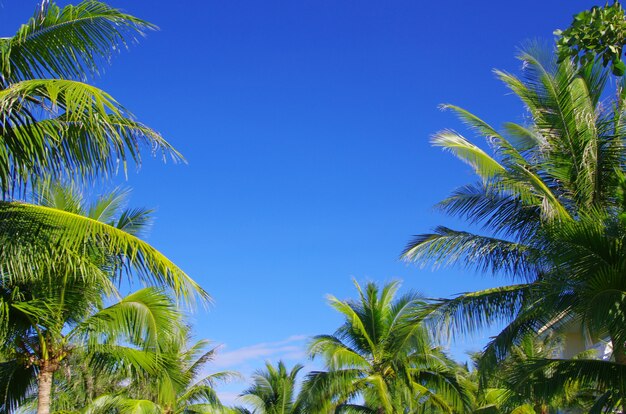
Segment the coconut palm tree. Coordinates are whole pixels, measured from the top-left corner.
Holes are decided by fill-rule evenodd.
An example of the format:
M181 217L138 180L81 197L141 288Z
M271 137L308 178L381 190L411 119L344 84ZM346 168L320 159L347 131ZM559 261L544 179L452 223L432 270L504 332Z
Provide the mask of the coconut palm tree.
M474 412L487 414L500 412L521 413L557 413L564 410L575 411L587 411L591 408L593 401L598 395L595 389L583 386L576 380L570 381L565 389L561 392L545 393L545 384L550 382L552 373L549 369L534 371L523 384L516 380L518 370L529 361L541 359L553 358L562 352L563 340L561 335L556 335L552 332L547 332L540 337L533 335L526 335L518 344L513 346L510 353L505 360L500 363L497 371L481 371L480 354L474 356L474 369L469 376L476 382L476 402ZM577 358L588 358L592 356L590 350L575 356Z
M44 175L51 177L75 176L82 180L113 173L130 158L139 161L141 143L155 150L161 149L175 158L180 157L157 133L132 119L131 114L105 92L82 82L89 75L97 73L99 65L110 58L114 52L154 26L97 1L85 1L76 6L60 8L47 0L43 0L33 16L13 37L0 38L0 190L4 195L0 204L0 239L4 246L0 261L0 272L12 279L35 273L22 270L61 254L65 255L67 267L86 274L90 267L77 250L97 237L99 247L106 250L109 257L122 256L138 270L142 278L170 285L179 284L179 294L191 286L187 277L172 263L150 246L128 234L120 232L109 226L67 211L58 211L42 206L12 202L15 189L26 190L27 184L42 180Z
M215 356L216 348L208 349L209 342L204 339L189 345L191 337L189 326L180 323L177 335L166 338L158 353L161 369L157 372L129 367L106 372L96 371L86 363L89 359L84 356L76 362L87 370L79 370L69 367L67 371L59 370L59 379L55 393L56 401L52 407L57 411L81 411L90 413L111 412L150 412L171 414L176 413L210 413L221 412L226 410L219 400L214 388L217 383L229 380L239 374L229 371L225 371L209 374L203 372L206 366Z
M156 351L166 338L178 334L172 322L177 320L178 310L169 297L155 288L146 288L130 295L108 307L101 306L96 295L79 298L81 291L68 289L56 289L43 298L41 286L28 288L23 286L3 291L3 305L9 308L9 316L4 318L11 331L7 343L3 344L4 363L0 363L2 408L4 412L11 412L28 397L37 395L37 413L49 413L52 402L53 377L64 365L65 360L75 352L82 352L90 355L89 363L95 365L98 370L116 370L127 369L147 371L156 376L163 370L163 364ZM65 307L65 324L58 321L59 315L55 310Z
M121 300L118 304L105 307L106 301L120 297L116 287L123 274L136 275L140 280L169 288L182 298L190 298L194 291L205 297L203 290L163 256L137 237L148 221L149 211L141 209L122 209L127 192L117 190L90 205L85 202L75 188L52 185L42 187L33 198L42 205L29 205L28 210L42 210L41 217L34 216L27 222L23 222L25 214L18 212L22 220L7 219L4 223L14 223L13 234L8 226L0 226L5 243L0 261L0 334L2 338L2 355L7 357L1 368L0 400L4 410L12 410L26 396L29 389L38 389L38 413L49 413L53 376L77 346L88 346L103 361L113 358L109 367L118 367L114 356L123 348L117 347L109 352L105 347L119 343L118 339L153 350L151 357L133 350L118 356L136 367L147 364L146 369L153 374L160 371L153 361L163 361L155 356L180 331L178 311L169 298L160 290L142 290ZM75 221L89 225L83 231L83 239L70 249L54 240L68 239L67 227ZM127 243L126 247L111 248L115 243ZM51 217L66 222L55 225ZM18 209L21 204L9 203Z
M89 180L95 177L114 173L130 159L140 162L140 148L144 145L180 160L180 155L157 133L135 120L129 112L105 92L83 82L90 75L96 74L101 63L108 60L115 51L154 26L97 1L85 1L76 6L59 7L47 0L43 0L32 18L12 37L0 38L0 190L4 195L0 205L0 277L3 293L0 336L9 343L25 333L35 342L17 343L28 358L9 364L13 355L6 358L5 369L28 368L37 373L44 393L59 362L67 356L68 324L77 329L72 335L79 335L78 321L101 308L102 294L115 294L115 283L125 274L145 282L171 288L179 298L187 300L196 295L208 300L208 295L180 269L159 252L133 234L133 228L146 216L140 211L130 211L118 217L117 223L106 219L115 200L97 216L86 217L80 209L58 209L54 206L11 202L15 190L26 191L41 182L43 175L55 178L76 177ZM16 375L2 376L12 384L1 389L3 409L11 409L29 383L20 388L16 381L29 375ZM69 298L84 292L84 298L75 303ZM44 411L47 396L38 399Z
M58 7L54 2L42 0L33 17L11 37L0 38L0 191L7 193L45 175L60 178L70 175L83 178L91 178L116 172L121 164L125 169L127 159L140 162L140 149L143 145L179 160L181 156L156 132L135 120L129 112L107 93L83 82L88 76L96 74L101 64L109 60L116 51L155 26L97 1L86 0L75 6Z
M94 400L100 396L115 393L128 381L128 377L138 368L120 361L116 361L114 370L97 365L88 350L83 347L75 347L69 355L62 361L61 366L53 377L51 412L77 412L93 403ZM30 412L36 409L37 401L36 396L23 403L20 408L20 412ZM135 346L135 351L141 350L146 353L147 359L154 356L151 350L140 346Z
M418 295L411 293L395 298L400 283L392 282L380 289L373 283L368 283L364 290L355 282L359 295L359 301L348 300L342 301L330 295L329 300L331 306L345 317L345 323L332 335L322 335L314 337L309 348L312 357L322 357L328 370L309 374L303 387L302 397L308 412L329 412L334 408L336 412L411 413L427 409L445 412L461 411L469 405L469 397L457 378L457 367L440 349L432 344L425 326L414 321L421 319L425 311L426 302ZM364 404L358 403L358 398L362 399Z
M558 330L573 324L583 327L590 338L610 337L613 347L613 363L606 361L541 359L530 364L537 370L544 370L549 364L553 373L550 389L563 388L575 372L611 389L617 389L626 362L624 325L626 281L622 276L626 258L623 248L626 234L623 220L624 204L622 196L624 162L626 155L623 140L626 132L624 120L625 84L620 84L613 98L606 98L607 72L598 64L577 68L569 60L557 64L551 54L535 50L519 56L524 63L524 77L520 78L504 72L495 73L522 100L529 113L529 125L506 123L502 134L474 115L458 107L450 106L473 130L485 137L492 150L493 156L456 132L444 131L434 136L433 143L451 152L473 168L479 179L478 183L460 188L438 205L442 210L483 229L481 234L438 227L435 232L418 236L409 243L402 256L407 261L424 264L460 265L476 270L511 277L514 284L463 295L443 302L435 314L438 322L447 322L453 336L503 322L507 325L486 347L483 367L496 367L525 336L549 329ZM561 382L556 381L562 367ZM520 369L518 375L530 372Z
M257 370L253 376L253 385L244 391L239 399L253 408L253 413L258 414L297 414L302 413L302 403L298 397L296 386L297 375L303 368L302 364L297 364L289 371L283 361L279 361L275 368L270 362L266 362L265 370Z
M205 372L206 365L213 360L217 351L216 347L208 349L209 341L201 340L189 345L191 337L188 325L181 330L182 335L170 341L161 356L166 362L167 368L157 375L153 375L148 372L144 372L131 378L129 384L122 394L125 398L121 399L126 406L139 405L148 406L152 405L156 411L166 414L201 413L210 413L223 411L224 407L220 401L214 388L218 383L228 381L239 376L235 371L222 371L209 374Z

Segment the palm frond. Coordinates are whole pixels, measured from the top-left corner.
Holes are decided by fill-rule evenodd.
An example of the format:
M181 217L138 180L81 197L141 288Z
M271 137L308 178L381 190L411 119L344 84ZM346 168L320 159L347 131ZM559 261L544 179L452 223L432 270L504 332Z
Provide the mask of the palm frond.
M459 134L453 131L442 131L433 136L431 143L435 146L442 147L452 153L457 157L472 167L478 176L485 180L490 179L499 174L503 174L506 171L504 167L484 151Z
M87 318L75 327L67 336L70 340L94 341L99 342L104 337L110 339L115 338L119 341L123 340L148 349L155 349L160 352L163 348L178 332L180 328L180 314L172 300L162 292L154 288L144 288L123 298L118 302L102 310Z
M13 279L21 278L25 280L38 276L28 269L39 260L58 261L60 257L66 257L68 251L79 251L85 248L87 242L94 242L109 257L121 257L125 266L121 270L134 269L140 280L160 286L167 286L180 298L189 300L195 295L206 301L210 298L203 289L166 257L147 243L136 237L111 226L92 219L75 214L32 204L12 202L0 202L0 221L4 222L0 229L0 234L4 247L0 253L0 267ZM45 247L42 247L41 236L46 236ZM55 254L51 255L49 249L53 249Z
M0 412L5 413L9 413L13 412L31 395L36 391L36 379L37 371L36 367L32 365L27 367L15 360L0 362Z
M434 306L430 319L434 325L446 328L437 330L453 337L482 330L491 326L506 322L510 322L517 317L520 311L527 301L532 291L532 284L521 284L487 289L463 294L451 299L442 299Z
M101 174L112 174L117 171L121 160L125 169L128 158L140 163L140 148L145 145L155 153L159 151L175 160L182 160L180 154L156 132L132 119L132 115L105 92L97 88L80 82L62 79L37 79L18 82L0 91L0 134L2 141L0 148L0 180L5 192L45 173L60 179L70 171L86 178L92 178Z
M539 257L538 252L531 246L492 237L483 236L438 226L434 233L419 235L409 242L401 255L402 260L423 264L431 263L436 267L441 266L460 265L464 267L487 273L501 273L508 276L531 279L535 277L538 265L530 258Z
M349 367L359 367L363 368L368 366L369 362L362 357L357 351L352 349L345 344L337 337L329 335L318 335L313 338L308 347L308 352L312 357L321 356L331 369L341 369Z
M70 5L60 8L55 3L44 2L27 24L23 25L12 38L5 40L6 44L3 48L1 73L4 82L12 82L46 76L81 79L88 74L96 74L102 61L108 61L116 51L134 41L148 30L155 29L154 25L127 14L98 1L84 1L76 6Z

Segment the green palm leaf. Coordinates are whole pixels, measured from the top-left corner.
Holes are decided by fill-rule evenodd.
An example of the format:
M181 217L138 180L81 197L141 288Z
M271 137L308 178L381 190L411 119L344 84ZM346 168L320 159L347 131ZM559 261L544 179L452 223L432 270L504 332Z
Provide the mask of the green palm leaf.
M27 24L23 25L13 37L0 40L0 49L2 53L1 73L4 80L10 82L47 76L66 78L82 78L88 73L97 74L100 63L108 60L115 51L133 41L147 30L154 29L154 25L120 11L98 1L85 1L75 6L71 5L61 8L44 0L37 11Z
M85 270L89 260L68 256L68 252L79 251L89 243L94 244L108 256L123 258L123 266L120 270L128 270L133 269L140 280L171 288L181 298L190 298L197 294L202 300L209 300L208 294L195 282L166 257L151 246L134 236L114 227L83 216L46 207L14 202L0 202L0 219L4 224L0 229L0 238L5 246L0 253L0 267L14 280L27 280L39 277L31 268L33 263L52 266L59 257L66 257L70 259L66 264L75 270ZM40 239L45 236L45 243Z
M5 191L36 177L45 172L55 177L63 177L69 170L88 179L101 174L113 174L119 167L119 160L132 159L140 163L140 145L146 145L153 151L171 155L174 160L183 159L159 134L142 124L132 120L132 116L109 95L95 87L76 81L56 79L52 80L28 80L15 83L0 91L0 136L2 140L0 147L0 180Z

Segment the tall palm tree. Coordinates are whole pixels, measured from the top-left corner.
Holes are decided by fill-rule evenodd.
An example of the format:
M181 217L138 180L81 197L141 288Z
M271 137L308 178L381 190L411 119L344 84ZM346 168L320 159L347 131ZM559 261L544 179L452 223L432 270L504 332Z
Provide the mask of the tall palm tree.
M507 326L487 345L483 366L497 366L526 335L574 324L585 328L591 338L609 337L613 345L613 362L604 361L543 359L530 363L537 370L544 370L548 364L553 374L550 389L563 388L575 372L612 389L620 389L626 367L624 316L626 312L626 280L622 277L626 259L623 248L626 234L623 219L623 174L626 152L623 144L626 128L624 117L626 90L624 82L619 85L613 98L606 98L607 73L598 64L577 68L569 60L556 64L552 54L536 50L519 56L524 63L524 77L520 78L504 72L495 73L522 100L530 116L528 125L507 123L502 134L474 115L458 107L450 106L473 130L485 137L493 150L491 155L456 132L444 131L434 136L433 143L451 152L473 168L479 179L478 183L460 188L438 205L442 210L483 228L484 235L438 227L434 233L417 236L403 252L403 259L417 263L458 264L476 270L511 277L515 284L466 294L442 302L437 313L438 321L448 322L453 335L504 322Z
M496 372L485 372L480 369L479 355L475 355L475 364L474 369L470 376L481 386L476 388L476 407L473 412L488 414L492 412L537 413L557 413L564 410L577 411L586 411L592 406L593 400L597 396L595 389L586 387L574 379L561 392L548 394L544 390L545 384L550 382L552 374L550 370L537 370L532 373L523 384L516 380L518 370L529 361L534 360L552 358L562 352L563 341L561 336L552 332L540 337L533 335L526 335L518 344L513 346L510 353L505 360L500 363ZM587 351L576 356L576 358L588 358L591 352Z
M166 338L178 334L172 321L177 321L178 310L169 297L155 288L146 288L125 297L117 303L107 307L94 303L87 307L85 303L99 301L95 296L81 296L86 290L58 289L43 297L41 286L33 287L16 287L11 291L4 291L3 304L10 308L8 317L3 318L12 331L2 349L5 361L0 364L0 381L3 412L13 412L26 398L37 395L37 413L49 413L53 395L53 377L75 351L89 354L89 363L97 366L99 370L116 370L127 369L147 371L156 376L163 370L163 362L156 351ZM56 311L63 306L66 310L61 316ZM12 302L6 299L11 295L16 299ZM65 317L65 324L57 319Z
M229 380L239 374L229 371L207 374L203 372L207 363L213 359L217 348L207 349L209 343L205 339L189 345L190 327L180 323L176 336L168 337L159 350L160 370L156 372L129 367L125 369L103 372L99 370L88 372L70 369L65 372L59 372L60 379L56 395L57 403L52 406L58 411L82 411L91 413L110 412L150 412L170 414L195 413L212 413L225 411L214 389L216 383ZM76 362L83 367L88 360L84 357ZM95 387L99 387L99 392L95 392Z
M160 290L142 290L121 300L118 304L105 308L106 299L119 297L116 284L124 274L135 270L140 279L170 288L178 295L190 295L195 291L206 298L206 293L174 265L138 237L148 220L149 211L140 209L122 209L126 193L120 190L103 197L91 205L85 203L78 192L71 187L52 185L42 188L34 198L42 204L28 208L43 210L42 218L33 217L28 223L19 222L12 228L17 234L10 235L11 229L0 226L6 243L3 247L0 262L0 334L2 338L2 355L9 356L1 366L0 403L4 410L12 410L25 396L29 389L36 388L38 392L38 413L49 413L53 377L63 362L79 344L88 346L102 358L113 358L112 368L117 366L114 356L118 354L132 364L148 364L147 370L154 374L160 370L153 364L163 359L147 357L132 350L124 355L119 346L110 351L106 347L119 339L154 350L152 356L161 351L179 329L177 309L168 297ZM54 227L54 223L46 221L45 217L58 217L70 223L74 220L88 223L93 229L84 228L85 236L80 244L71 249L54 241L57 233L59 241L67 238L67 225ZM127 248L111 250L111 243L126 242ZM37 230L38 225L48 228Z
M56 178L76 177L86 179L114 173L129 160L140 161L140 149L144 145L180 160L180 155L157 133L133 119L132 115L107 93L83 82L120 48L155 26L96 1L84 1L76 6L59 7L47 0L43 0L32 18L12 37L0 38L0 188L4 200L12 200L15 190L25 192L45 176ZM84 217L83 211L17 202L0 201L0 275L3 295L0 317L4 323L0 331L3 340L15 340L22 332L35 339L33 347L26 341L22 351L30 356L17 365L38 371L40 391L48 389L52 373L65 356L64 340L69 340L67 323L77 329L72 335L79 335L79 321L101 307L101 294L115 294L115 283L124 274L135 276L142 281L171 288L177 296L186 300L196 295L208 300L207 293L163 255L133 234L132 228L142 216L141 212L129 212L114 223L106 220L107 210L100 211L104 216ZM8 410L15 404L17 375L2 377L14 385L3 388L3 407ZM46 395L39 397L40 409L46 410ZM84 299L73 303L82 287Z
M310 352L313 357L321 356L329 371L310 373L303 387L303 400L308 410L312 412L328 412L335 407L336 412L411 413L426 409L445 412L462 411L469 403L469 398L457 377L457 367L440 349L432 344L425 326L414 322L422 317L427 303L416 294L411 293L395 298L400 283L392 282L380 289L373 283L368 283L364 290L355 282L359 295L359 301L348 300L342 301L332 296L328 297L330 304L345 317L345 323L332 335L315 336L310 345ZM363 400L365 404L357 404L358 398Z
M298 414L302 413L302 403L298 397L296 386L297 375L303 368L302 364L297 364L289 371L283 361L279 361L275 368L270 362L266 362L265 370L257 370L253 376L253 385L244 391L240 397L242 401L253 407L253 413L258 414Z
M25 203L10 202L16 189L26 190L29 182L41 181L44 175L55 178L73 176L82 180L113 173L130 158L139 161L141 144L162 150L176 158L181 157L157 133L132 119L131 114L105 92L82 82L89 75L96 74L100 64L109 59L114 52L155 26L96 1L85 1L76 6L59 7L47 0L43 0L32 18L12 37L0 38L0 192L4 194L0 206L0 237L3 247L0 259L0 271L12 280L35 272L22 272L34 263L44 263L57 255L65 255L67 266L84 273L89 272L90 266L79 253L85 244L97 239L99 248L106 251L109 257L126 256L126 265L133 265L142 278L178 287L179 294L198 287L172 263L152 247L130 235L80 215Z
M87 0L75 6L58 7L54 2L42 0L33 17L11 37L0 38L0 190L6 193L39 178L44 174L59 178L69 175L86 178L115 173L121 164L125 170L127 159L140 162L140 148L145 145L179 160L181 156L156 132L133 119L132 115L107 93L83 82L87 77L97 73L101 64L109 60L116 51L155 26L97 1Z
M217 351L216 347L208 349L209 341L201 340L190 345L190 328L186 327L181 330L182 335L169 342L161 356L165 361L168 368L156 375L146 372L131 378L128 386L123 394L126 398L124 404L132 406L138 404L155 407L155 410L164 414L205 413L221 412L224 408L216 393L215 387L218 383L228 381L239 376L235 371L222 371L209 374L205 372L206 365L213 360Z

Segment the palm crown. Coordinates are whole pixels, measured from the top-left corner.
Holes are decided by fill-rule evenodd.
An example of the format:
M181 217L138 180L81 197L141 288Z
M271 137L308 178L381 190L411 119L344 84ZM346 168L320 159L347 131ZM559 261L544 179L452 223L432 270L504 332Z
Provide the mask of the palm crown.
M502 134L477 117L462 109L450 106L470 127L486 138L493 151L493 156L455 132L445 131L436 135L432 143L450 151L473 168L480 180L477 184L462 187L438 205L446 212L482 226L487 235L477 234L440 227L433 233L417 236L403 252L403 259L420 263L453 264L512 277L517 284L465 294L451 300L444 300L435 315L438 321L448 321L452 334L473 331L495 323L506 322L506 327L487 345L482 367L493 366L507 356L512 348L528 335L551 329L557 330L573 324L584 327L592 338L610 337L613 343L614 359L622 365L626 359L624 322L626 282L622 276L626 260L623 248L626 235L623 219L623 171L626 154L623 147L625 88L620 84L613 98L606 98L607 73L597 63L578 69L568 60L557 65L552 55L536 51L521 54L525 75L521 78L502 72L495 72L524 103L529 113L529 126L507 123ZM606 373L611 370L614 379L623 378L623 373L617 374L618 367L596 369L591 366L602 361L560 361L543 359L532 368L540 371L550 364L553 374L550 388L565 387L567 372L577 372L605 388L611 382ZM532 376L531 371L519 370L520 382L523 375Z
M283 362L279 361L276 367L267 361L264 370L256 370L253 376L253 385L242 392L240 399L252 407L255 414L299 414L304 412L301 398L297 393L297 376L304 366L297 364L289 371ZM244 408L239 408L238 411L242 413L250 413L250 411Z
M446 412L461 410L468 404L467 394L458 380L456 366L440 349L432 344L425 326L419 322L425 314L426 302L417 294L407 294L396 298L399 283L395 282L386 285L381 289L371 282L363 289L356 283L359 294L359 301L341 301L334 297L329 297L330 304L345 317L345 323L332 335L315 336L310 345L310 352L313 357L321 356L328 368L328 372L312 372L303 387L305 405L313 412L326 412L333 407L337 407L338 412L349 412L357 409L388 413L416 412L425 407ZM366 405L355 404L357 397L361 397Z
M0 188L4 193L19 188L45 174L58 178L70 175L82 178L92 178L98 175L114 173L122 165L125 169L128 158L140 162L140 148L144 143L154 151L160 150L176 159L182 158L158 133L136 121L128 111L107 93L83 82L88 75L96 74L101 63L108 60L115 51L155 26L97 1L84 1L78 5L61 8L48 0L44 0L28 23L22 26L14 36L0 39Z
M81 251L52 248L48 244L50 240L44 239L21 248L31 253L34 244L42 260L36 263L25 260L23 264L2 272L0 306L0 333L3 345L1 354L8 360L2 364L3 373L0 388L1 408L10 410L33 390L38 387L40 408L49 404L52 376L78 347L87 347L94 363L109 361L109 369L117 369L120 363L134 365L136 369L146 369L154 375L160 370L157 354L163 351L171 337L179 330L177 309L167 294L159 289L147 288L126 297L109 307L104 304L120 297L116 285L120 269L128 265L123 257L102 247L101 238L108 236L104 231L86 240ZM52 185L40 189L35 198L44 205L35 207L47 209L54 215L71 213L84 220L82 214L108 228L112 236L135 238L149 220L149 210L123 208L127 192L118 190L90 205L85 204L78 192L71 187ZM128 349L118 345L125 342L143 349ZM78 260L82 265L76 268L71 259Z

